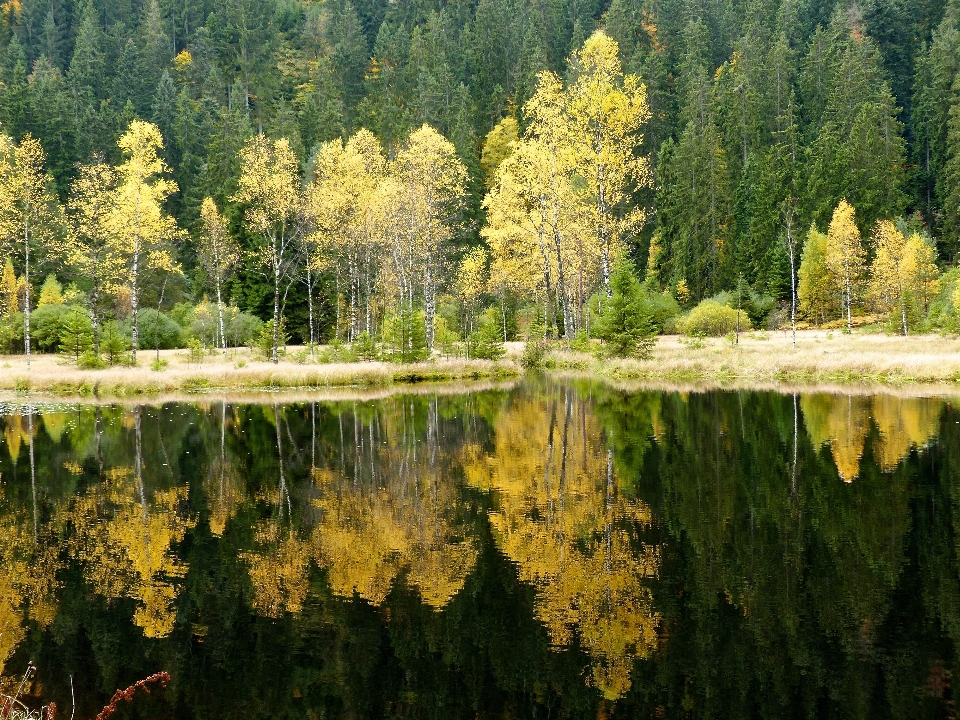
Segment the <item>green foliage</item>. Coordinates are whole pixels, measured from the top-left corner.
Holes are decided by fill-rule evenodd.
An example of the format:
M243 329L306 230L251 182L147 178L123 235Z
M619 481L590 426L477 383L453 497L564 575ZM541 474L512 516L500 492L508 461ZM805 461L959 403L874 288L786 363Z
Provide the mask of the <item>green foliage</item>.
M61 304L52 304L39 307L31 313L31 336L38 349L48 352L55 352L59 350L61 339L68 316L73 312L73 307Z
M738 311L713 299L703 301L690 311L688 315L677 321L677 330L685 335L694 336L701 335L721 337L736 330L737 326ZM748 315L742 309L739 313L741 331L751 330L753 326Z
M364 331L359 334L348 350L344 349L340 349L341 357L347 358L350 355L346 353L352 353L357 358L367 361L371 361L376 359L378 354L377 344L373 336ZM346 362L347 360L341 360Z
M109 366L113 366L122 363L130 349L131 344L118 323L112 321L105 324L102 328L100 336L100 349L102 356Z
M485 310L478 319L476 328L468 340L468 352L471 357L481 359L496 360L501 358L505 353L502 330L500 309L493 307Z
M183 329L168 315L153 308L148 308L140 311L138 320L139 344L141 350L162 349L173 349L181 347L183 342ZM131 335L132 319L127 317L121 325L125 336L129 339Z
M520 361L522 367L526 369L538 369L544 366L545 359L547 348L547 343L542 340L529 340L525 343L524 348Z
M383 322L383 336L385 347L385 358L394 362L419 362L427 358L425 316L422 310L416 309L411 312L405 304L401 304L397 311L387 314Z
M188 341L187 345L189 353L188 355L190 363L199 365L203 361L204 350L202 342L199 338L194 337Z
M22 313L17 312L0 317L0 352L7 354L19 353L24 351L24 318Z
M612 295L605 303L596 328L597 337L604 341L606 351L611 355L617 357L633 357L644 358L649 357L656 342L656 328L644 303L643 292L627 260L619 260L615 266L611 275L610 284Z
M261 358L269 360L272 358L274 325L273 319L271 319L262 324L260 331L255 340L255 349ZM289 335L286 330L286 323L284 318L280 318L277 339L277 350L278 356L286 354L286 346L289 341Z
M92 350L87 350L77 358L77 364L78 368L86 370L95 370L102 369L108 366L107 360L97 356Z
M78 306L73 306L63 319L60 336L60 350L65 354L73 357L75 361L79 362L81 355L91 350L93 346L93 328L91 318L85 309Z

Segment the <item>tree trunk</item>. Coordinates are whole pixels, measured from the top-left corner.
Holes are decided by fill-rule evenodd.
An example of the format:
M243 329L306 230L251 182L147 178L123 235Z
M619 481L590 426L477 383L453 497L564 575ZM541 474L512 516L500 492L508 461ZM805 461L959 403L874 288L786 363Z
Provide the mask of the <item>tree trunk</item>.
M435 312L435 304L432 261L432 253L428 254L425 270L425 318L426 342L428 355L432 353L434 340L434 331L433 324Z
M30 234L29 219L26 219L24 224L25 234L25 297L24 308L25 350L27 362L27 368L29 371L31 364L31 335L30 322L31 316L30 293Z
M134 365L136 365L137 359L137 352L139 343L138 322L138 311L139 307L138 296L139 246L139 236L135 240L135 247L133 257L132 275L131 298L132 336L131 358Z
M307 266L308 309L309 339L311 356L314 356L314 346L315 342L314 329L313 298L313 284L312 279L311 264L308 259Z
M279 261L275 260L274 264L275 286L272 336L272 349L271 360L274 364L278 364L278 356L280 300L280 270Z
M217 294L218 316L219 327L221 339L223 354L226 355L227 344L224 321L221 286L221 280L218 273L216 286Z

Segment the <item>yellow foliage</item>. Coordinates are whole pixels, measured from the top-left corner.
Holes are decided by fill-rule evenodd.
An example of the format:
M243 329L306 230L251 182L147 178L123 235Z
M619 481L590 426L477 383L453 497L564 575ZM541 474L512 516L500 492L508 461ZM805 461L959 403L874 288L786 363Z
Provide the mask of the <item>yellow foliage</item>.
M182 541L187 530L194 527L196 520L179 515L179 507L187 497L189 488L185 486L148 493L134 468L115 468L107 471L106 480L75 501L71 511L77 532L73 542L76 557L84 563L84 575L95 591L109 598L129 597L137 601L134 621L148 637L165 637L173 630L175 619L174 602L177 590L171 581L186 575L187 567L172 553L171 546Z
M638 546L630 528L651 523L651 512L643 503L623 497L618 491L611 458L598 439L604 435L598 421L582 401L567 397L540 402L530 399L518 400L496 418L494 451L488 454L475 444L465 447L463 461L465 478L471 486L496 493L498 509L489 516L499 548L518 565L521 578L537 587L536 612L556 645L569 645L576 629L586 650L593 658L591 682L610 700L626 693L634 658L650 656L656 646L659 617L644 579L657 576L660 550L650 546Z
M866 253L861 242L860 233L855 221L855 210L844 198L838 205L833 214L827 235L826 252L824 262L833 282L842 288L849 327L853 303L862 278Z

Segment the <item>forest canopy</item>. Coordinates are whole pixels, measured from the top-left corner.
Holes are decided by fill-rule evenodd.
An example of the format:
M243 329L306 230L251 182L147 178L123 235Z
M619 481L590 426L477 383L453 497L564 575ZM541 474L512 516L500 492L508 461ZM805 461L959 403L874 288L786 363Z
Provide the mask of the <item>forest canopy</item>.
M800 288L799 313L814 323L873 311L906 330L927 316L943 296L951 307L955 277L939 273L956 263L960 240L960 1L873 0L847 3L603 0L405 0L185 0L21 0L0 5L0 172L4 270L0 315L28 319L44 278L53 273L65 292L58 305L85 308L98 345L100 325L127 322L127 339L138 347L138 308L219 305L209 333L213 344L227 344L226 315L252 314L267 322L274 348L287 335L309 342L394 336L401 355L501 328L504 339L539 331L572 339L600 321L615 259L628 257L652 308L661 293L684 308L744 287L757 308L790 303L792 272ZM830 244L842 222L854 244Z

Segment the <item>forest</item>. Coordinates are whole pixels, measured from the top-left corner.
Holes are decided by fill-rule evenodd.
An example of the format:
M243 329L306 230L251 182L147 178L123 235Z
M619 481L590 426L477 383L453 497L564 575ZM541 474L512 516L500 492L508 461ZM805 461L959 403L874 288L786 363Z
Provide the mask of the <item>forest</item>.
M371 0L353 5L347 0L10 0L0 5L0 260L8 260L0 283L0 341L7 351L30 351L31 313L37 312L35 348L73 353L182 344L188 336L208 347L259 342L274 361L285 340L383 345L407 361L440 345L481 355L491 339L610 337L610 314L633 308L649 330L724 333L732 317L762 328L797 320L817 324L879 322L896 332L957 328L960 213L960 1L872 0L860 3L693 0Z

